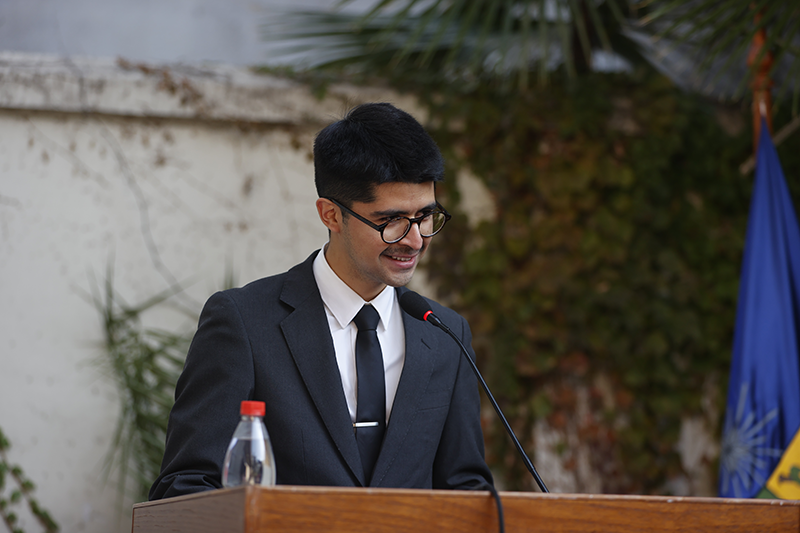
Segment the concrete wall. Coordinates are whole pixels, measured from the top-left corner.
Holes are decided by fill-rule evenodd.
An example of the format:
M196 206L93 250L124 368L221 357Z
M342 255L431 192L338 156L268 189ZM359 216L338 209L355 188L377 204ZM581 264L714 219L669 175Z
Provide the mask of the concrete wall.
M172 301L198 313L204 300L221 285L229 264L239 284L287 269L321 246L328 237L314 209L313 167L309 157L314 133L354 103L387 99L418 115L413 102L381 91L345 86L332 87L325 100L319 101L302 85L232 67L153 66L107 60L0 54L0 298L0 425L12 444L7 459L18 464L38 486L34 494L66 532L130 531L130 511L120 513L113 479L104 482L103 464L109 449L119 407L116 389L103 365L101 320L88 295L104 281L108 265L113 263L115 289L130 304L139 303L180 280L188 289ZM167 312L144 316L150 322L173 330L194 328L182 314ZM31 532L41 529L25 514L22 528Z

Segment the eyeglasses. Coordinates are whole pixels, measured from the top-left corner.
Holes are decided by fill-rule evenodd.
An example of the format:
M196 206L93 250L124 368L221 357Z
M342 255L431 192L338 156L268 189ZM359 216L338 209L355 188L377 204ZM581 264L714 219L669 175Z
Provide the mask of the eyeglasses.
M376 230L380 232L382 240L389 245L400 241L407 235L413 223L418 224L421 237L431 237L439 232L444 226L451 216L438 202L436 203L437 209L426 213L419 217L413 218L398 216L382 224L378 225L363 217L333 198L325 197L326 198L364 223Z

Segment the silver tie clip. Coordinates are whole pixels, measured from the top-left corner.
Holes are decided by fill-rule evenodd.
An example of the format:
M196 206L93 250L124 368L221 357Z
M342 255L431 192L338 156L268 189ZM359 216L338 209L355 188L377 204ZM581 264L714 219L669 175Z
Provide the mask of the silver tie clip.
M379 422L356 422L352 424L354 428L375 427L379 426Z

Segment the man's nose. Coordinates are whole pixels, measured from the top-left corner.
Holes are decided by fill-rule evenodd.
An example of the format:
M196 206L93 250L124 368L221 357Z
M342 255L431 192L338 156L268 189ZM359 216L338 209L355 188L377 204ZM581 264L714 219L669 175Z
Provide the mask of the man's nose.
M423 244L423 238L421 235L419 222L411 224L408 233L398 242L413 249L418 250L422 248Z

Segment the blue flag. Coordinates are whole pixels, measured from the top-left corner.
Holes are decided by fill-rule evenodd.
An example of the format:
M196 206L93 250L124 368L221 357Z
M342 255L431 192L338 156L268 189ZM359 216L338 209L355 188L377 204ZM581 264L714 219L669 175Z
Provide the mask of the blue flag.
M763 120L758 147L756 173L751 202L740 281L733 351L720 463L719 496L747 498L758 495L769 479L787 447L800 429L800 355L798 339L800 320L800 232L791 199L779 161L765 122Z

